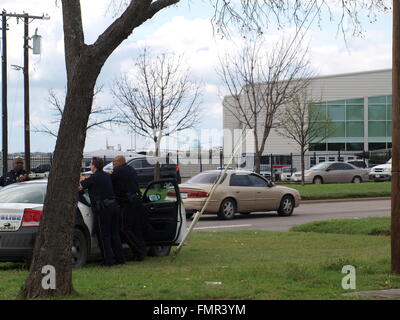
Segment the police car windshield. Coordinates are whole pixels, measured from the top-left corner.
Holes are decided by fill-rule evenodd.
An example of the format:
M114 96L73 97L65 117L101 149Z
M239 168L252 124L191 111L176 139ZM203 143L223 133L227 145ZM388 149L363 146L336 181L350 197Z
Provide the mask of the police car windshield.
M0 203L22 203L39 204L43 204L46 193L47 184L27 184L25 185L12 185L9 187L4 188L0 190Z

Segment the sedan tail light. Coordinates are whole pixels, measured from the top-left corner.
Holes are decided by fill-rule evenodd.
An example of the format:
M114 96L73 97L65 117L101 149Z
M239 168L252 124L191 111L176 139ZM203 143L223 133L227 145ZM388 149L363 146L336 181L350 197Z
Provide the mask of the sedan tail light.
M35 227L39 226L39 221L40 223L41 217L43 212L40 210L29 209L25 209L24 212L22 222L22 227Z
M203 191L185 190L180 190L181 198L185 199L190 198L207 198L209 194L208 193ZM176 193L175 191L171 191L167 193L168 198L169 197L176 197Z
M208 193L203 191L185 190L181 190L181 194L186 194L187 196L187 198L207 198L209 194Z

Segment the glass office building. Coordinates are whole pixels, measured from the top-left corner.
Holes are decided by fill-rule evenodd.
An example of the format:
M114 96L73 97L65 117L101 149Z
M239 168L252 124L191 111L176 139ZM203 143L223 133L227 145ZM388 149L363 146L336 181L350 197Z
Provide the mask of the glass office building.
M311 165L325 161L340 161L354 160L364 151L370 151L390 149L392 145L392 69L384 69L351 73L321 76L312 79L307 87L307 95L311 101L323 101L314 106L318 114L330 119L332 126L329 130L332 134L320 143L321 139L316 139L307 153L307 164ZM299 145L292 140L278 133L278 126L271 129L263 152L265 156L274 156L274 163L287 162L287 156L299 154ZM224 98L223 107L223 128L231 132L236 129L242 128L237 116L232 114L227 106L233 103L230 96ZM233 152L235 142L234 134L224 134L224 153L228 155ZM254 139L248 136L243 144L242 153L252 153L254 149ZM300 157L296 157L294 166L298 167ZM263 126L262 117L258 128Z
M317 104L313 108L317 109L318 114L331 120L331 127L327 130L332 133L321 143L315 143L311 145L310 151L350 151L377 150L391 148L392 124L392 96L378 96L373 97L326 102Z

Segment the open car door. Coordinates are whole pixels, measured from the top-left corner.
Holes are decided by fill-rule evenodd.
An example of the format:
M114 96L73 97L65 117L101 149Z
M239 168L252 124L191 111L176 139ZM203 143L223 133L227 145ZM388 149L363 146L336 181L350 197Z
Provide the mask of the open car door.
M151 182L147 187L147 188L143 195L143 205L145 209L147 226L144 233L144 237L147 245L154 246L163 246L178 245L186 232L186 214L181 199L178 185L174 179L165 179Z

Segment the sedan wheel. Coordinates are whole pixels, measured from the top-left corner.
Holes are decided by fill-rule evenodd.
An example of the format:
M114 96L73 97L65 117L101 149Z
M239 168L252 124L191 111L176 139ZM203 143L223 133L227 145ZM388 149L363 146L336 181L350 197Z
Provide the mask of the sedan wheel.
M318 177L316 177L315 179L314 177L313 183L318 185L323 184L323 182L322 178Z
M149 248L148 253L149 256L158 257L164 257L169 255L171 250L171 246L153 246Z
M362 179L359 177L354 177L352 182L358 184L362 183Z
M218 213L219 218L225 220L229 220L234 218L236 210L236 204L233 199L225 199L222 203L220 207L220 209Z
M82 231L78 229L74 229L73 237L72 256L72 266L76 268L80 268L84 266L86 264L88 256L88 249L87 242L85 236Z
M281 216L291 216L293 213L295 205L293 197L286 195L286 197L285 195L281 201L281 202L280 206L278 210L278 215Z

